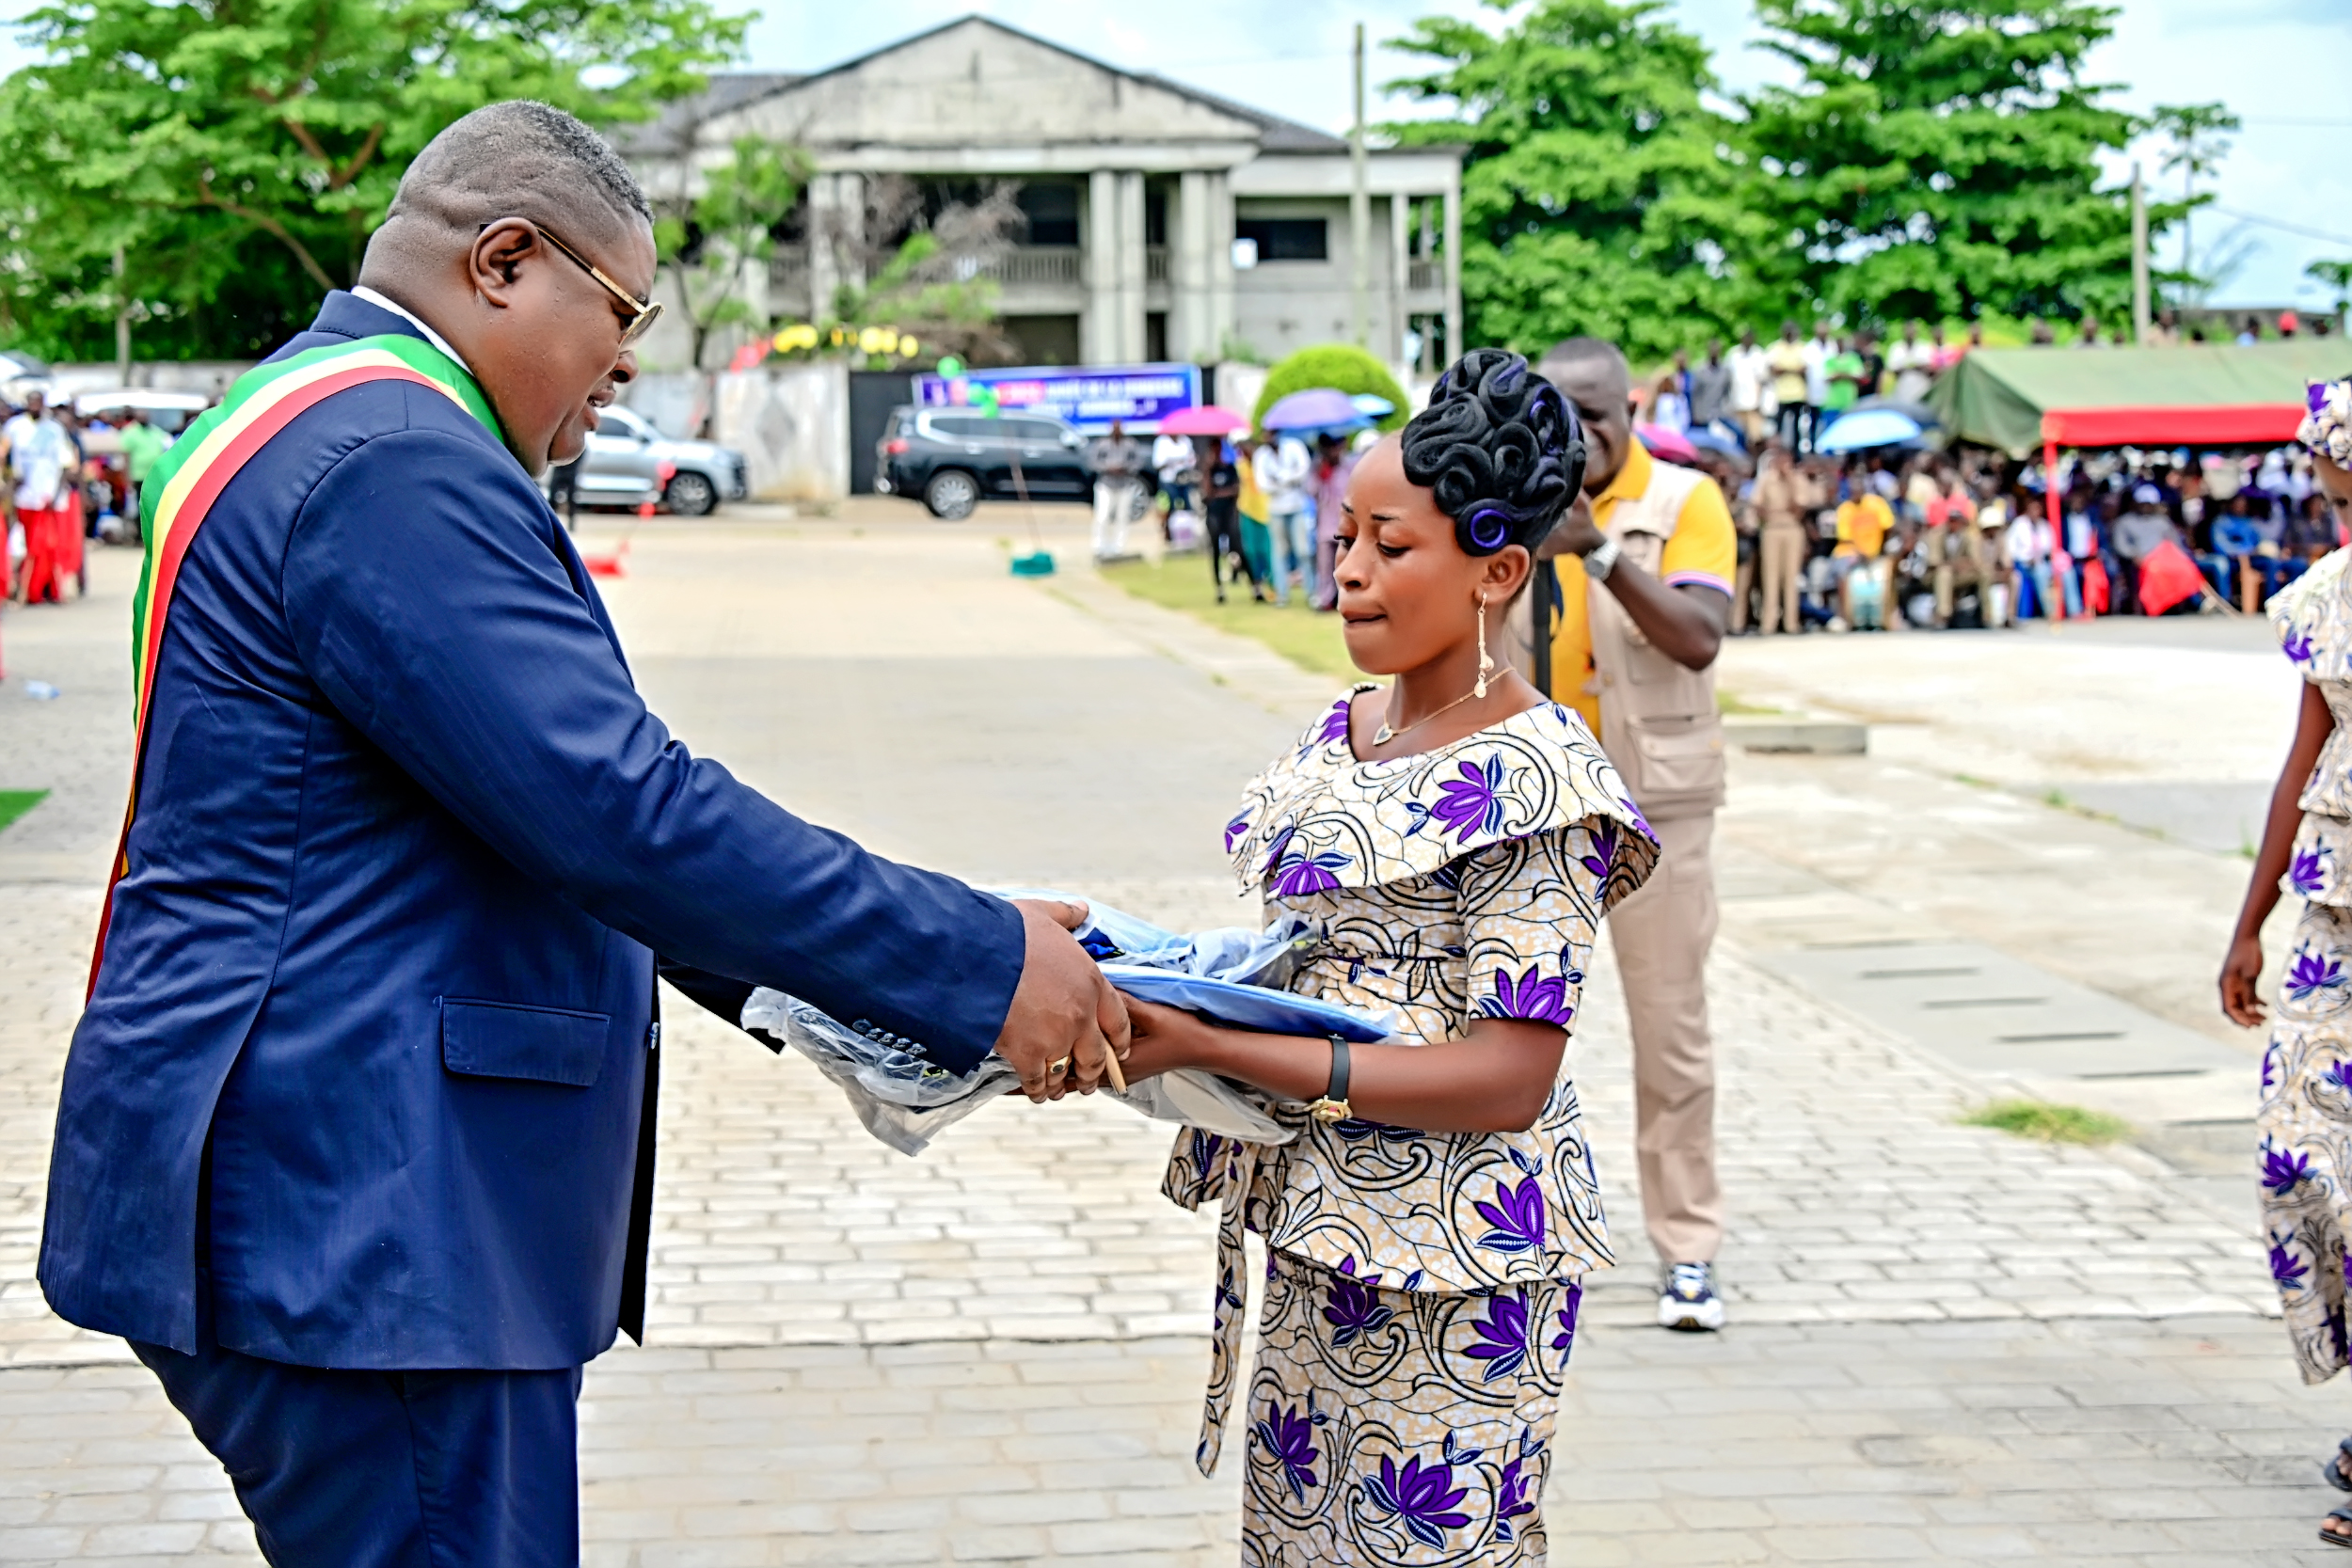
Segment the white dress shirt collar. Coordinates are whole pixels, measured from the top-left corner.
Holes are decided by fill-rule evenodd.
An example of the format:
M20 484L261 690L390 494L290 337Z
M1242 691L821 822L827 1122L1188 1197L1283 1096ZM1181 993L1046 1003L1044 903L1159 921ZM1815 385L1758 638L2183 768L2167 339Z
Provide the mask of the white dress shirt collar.
M350 292L353 295L379 309L400 316L417 328L432 345L447 356L470 376L472 372L463 358L433 327L408 309L381 293L366 286L356 286Z

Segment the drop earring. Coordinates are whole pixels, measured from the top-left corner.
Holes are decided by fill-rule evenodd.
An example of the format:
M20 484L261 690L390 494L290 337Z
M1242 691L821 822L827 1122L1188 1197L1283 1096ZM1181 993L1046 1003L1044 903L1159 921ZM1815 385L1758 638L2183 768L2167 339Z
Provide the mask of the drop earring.
M1486 612L1487 605L1487 596L1483 590L1479 593L1477 619L1479 664L1478 676L1473 689L1473 696L1482 699L1487 694L1490 675L1495 667L1486 644Z

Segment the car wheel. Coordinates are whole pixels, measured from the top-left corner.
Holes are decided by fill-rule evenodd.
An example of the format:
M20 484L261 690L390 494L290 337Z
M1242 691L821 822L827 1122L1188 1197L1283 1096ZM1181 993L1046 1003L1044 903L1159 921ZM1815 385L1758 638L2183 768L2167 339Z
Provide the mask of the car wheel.
M978 483L969 472L954 469L943 469L934 474L925 488L924 499L928 508L933 515L944 520L956 521L970 516L979 498Z
M708 478L697 472L682 469L672 477L663 492L664 503L672 514L686 516L705 516L715 511L718 499L716 488Z

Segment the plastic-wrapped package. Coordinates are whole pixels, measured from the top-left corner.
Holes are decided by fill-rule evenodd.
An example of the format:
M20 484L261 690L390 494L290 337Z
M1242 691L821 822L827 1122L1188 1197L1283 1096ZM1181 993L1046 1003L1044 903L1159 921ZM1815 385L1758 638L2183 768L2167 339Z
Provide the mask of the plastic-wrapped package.
M1355 1042L1386 1038L1393 1022L1280 990L1315 937L1308 923L1288 916L1261 932L1234 927L1182 935L1090 900L1090 919L1073 934L1120 988L1243 1028L1310 1035L1337 1034ZM804 1055L841 1090L869 1133L904 1154L916 1154L947 1127L1019 1085L1009 1063L992 1054L968 1075L956 1075L930 1064L865 1020L845 1023L783 992L764 988L754 991L741 1012L740 1024ZM1200 1070L1181 1069L1137 1083L1125 1093L1098 1091L1153 1119L1185 1123L1255 1142L1282 1144L1296 1135L1267 1114L1272 1100L1256 1089ZM1020 889L1003 895L1078 901L1068 894Z

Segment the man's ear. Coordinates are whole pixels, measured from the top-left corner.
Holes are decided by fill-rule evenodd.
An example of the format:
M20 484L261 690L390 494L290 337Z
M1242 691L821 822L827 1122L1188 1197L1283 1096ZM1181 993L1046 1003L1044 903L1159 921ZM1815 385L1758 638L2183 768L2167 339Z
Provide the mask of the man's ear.
M495 307L504 309L512 303L522 261L538 260L544 249L535 230L521 218L501 218L486 226L476 237L468 253L469 280L477 294Z

